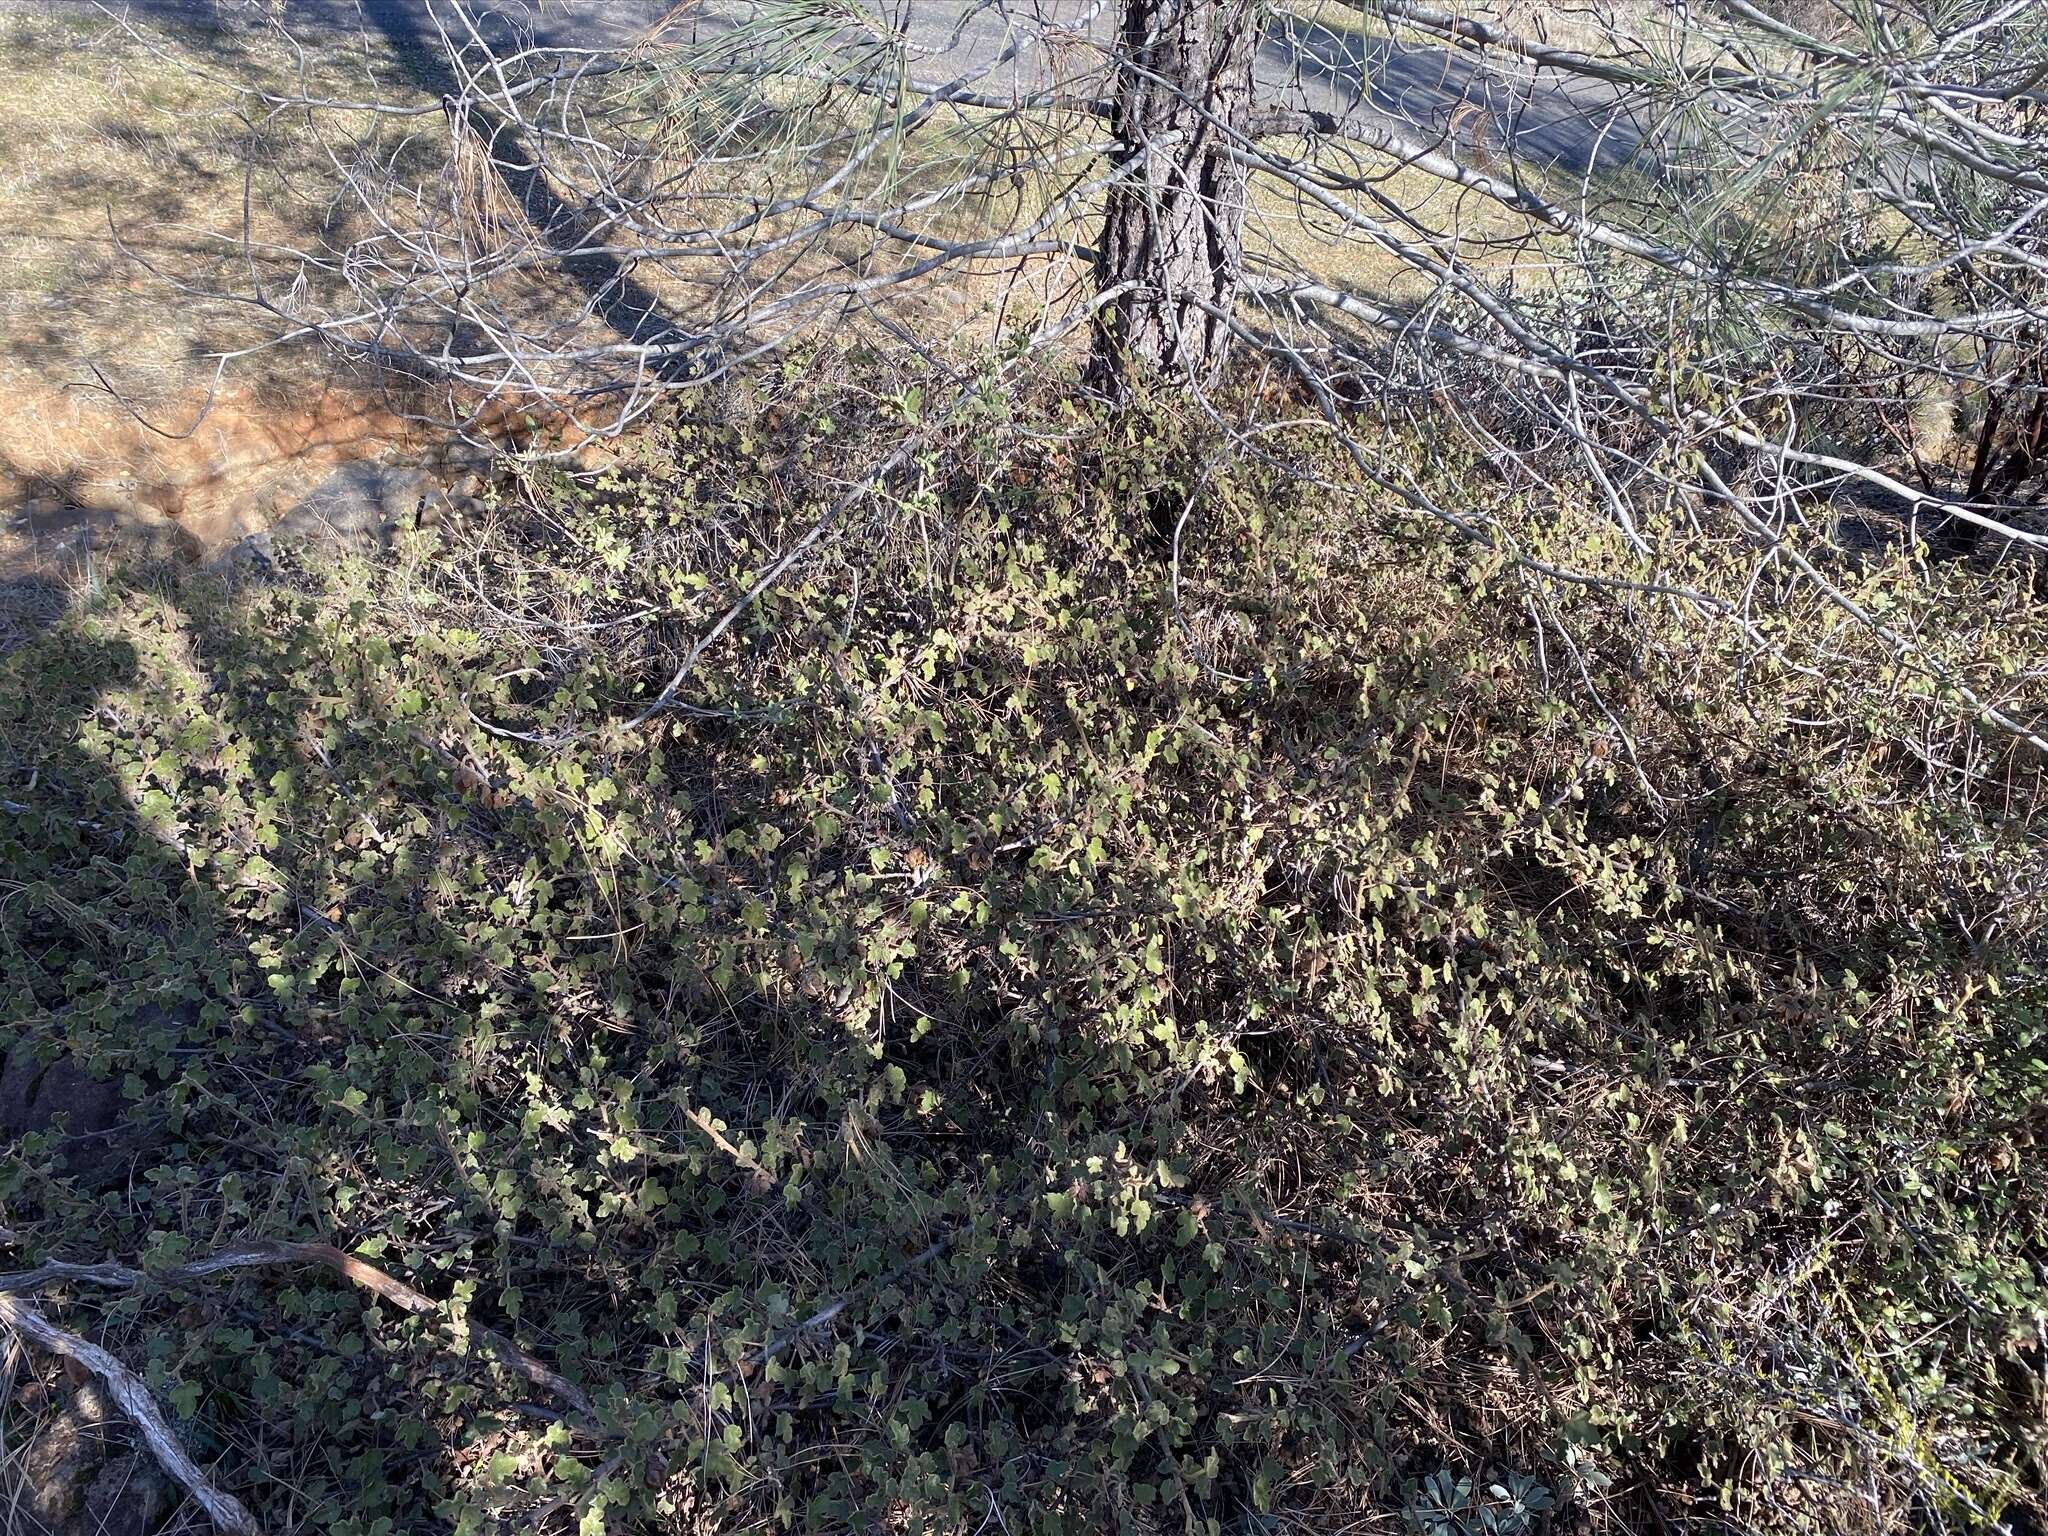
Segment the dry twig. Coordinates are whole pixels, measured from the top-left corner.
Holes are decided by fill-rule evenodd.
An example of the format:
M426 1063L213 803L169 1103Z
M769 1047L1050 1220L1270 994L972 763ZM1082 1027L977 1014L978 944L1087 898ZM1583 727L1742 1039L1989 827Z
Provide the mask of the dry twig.
M29 1344L79 1365L104 1383L118 1406L128 1416L159 1465L197 1502L220 1530L239 1536L255 1536L261 1529L244 1505L215 1486L184 1449L142 1379L105 1350L49 1321L37 1308L15 1296L0 1294L0 1323Z
M481 1343L502 1365L585 1414L592 1412L588 1396L576 1385L497 1332L447 1318L440 1303L378 1268L329 1244L265 1241L239 1245L155 1274L117 1263L84 1264L53 1260L28 1271L0 1275L0 1296L36 1291L57 1283L72 1282L119 1290L138 1290L148 1285L177 1286L232 1270L309 1264L324 1268L413 1315L438 1318L450 1333L465 1334Z

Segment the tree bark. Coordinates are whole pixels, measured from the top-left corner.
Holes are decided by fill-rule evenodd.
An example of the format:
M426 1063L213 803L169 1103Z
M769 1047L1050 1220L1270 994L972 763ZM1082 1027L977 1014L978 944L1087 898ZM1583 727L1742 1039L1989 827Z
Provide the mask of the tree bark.
M1098 292L1119 291L1097 315L1093 370L1098 383L1118 392L1150 379L1205 383L1217 377L1231 345L1231 319L1244 274L1243 237L1248 171L1225 153L1251 115L1254 59L1259 38L1257 0L1123 0L1115 126L1119 143L1097 262Z

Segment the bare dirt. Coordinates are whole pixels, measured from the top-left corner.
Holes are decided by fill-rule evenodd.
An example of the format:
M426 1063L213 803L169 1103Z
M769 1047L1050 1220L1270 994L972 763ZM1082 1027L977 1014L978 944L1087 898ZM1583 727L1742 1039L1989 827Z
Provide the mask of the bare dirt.
M296 58L262 31L151 26L111 15L0 12L0 578L76 568L81 550L139 546L202 557L270 524L341 464L414 452L414 435L375 384L313 347L262 355L219 379L212 354L248 345L252 318L205 292L247 287L254 262L266 283L290 278L294 262L273 252L335 232L316 192L325 149L304 124L252 113L250 91L303 78L345 80L373 67L335 42L331 54ZM241 244L245 184L253 194L255 247Z
M339 385L313 386L284 397L259 389L231 389L210 399L203 393L174 398L146 419L108 398L31 382L0 381L0 498L15 509L14 538L58 550L88 536L161 542L177 553L202 556L271 525L336 467L366 458L403 454L415 436L407 422L372 393Z

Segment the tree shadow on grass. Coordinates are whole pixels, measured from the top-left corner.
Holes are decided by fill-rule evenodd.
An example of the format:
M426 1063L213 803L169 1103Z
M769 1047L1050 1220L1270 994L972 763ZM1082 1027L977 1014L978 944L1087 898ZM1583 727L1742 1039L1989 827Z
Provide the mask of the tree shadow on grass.
M319 1122L317 1082L336 1045L308 1034L302 1013L265 985L277 955L306 920L289 905L299 862L288 840L297 798L279 779L287 745L250 736L248 719L210 704L256 685L250 675L208 671L194 643L206 625L232 627L233 603L215 591L196 618L178 600L194 577L170 575L66 592L44 579L12 583L0 684L0 1008L7 1048L0 1104L0 1223L20 1258L157 1263L256 1238L331 1238L341 1225L343 1158ZM36 1298L56 1320L95 1339L151 1381L196 1459L228 1489L272 1514L279 1529L403 1510L403 1495L434 1487L441 1445L433 1423L364 1410L442 1363L407 1326L383 1326L348 1287L284 1273L126 1296L77 1285ZM138 1530L162 1519L177 1497L83 1384L61 1380L33 1361L40 1396L7 1402L9 1465L26 1530L80 1530L103 1479ZM51 1451L66 1435L80 1442L74 1455Z
M780 1055L789 1031L740 991L706 1016L699 1005L644 1015L635 1005L704 963L687 928L619 974L612 943L552 913L534 856L581 824L583 810L553 795L490 785L412 692L420 673L321 576L118 575L66 606L43 592L0 668L0 895L7 963L0 1008L21 1051L24 1108L0 1164L0 1215L23 1259L173 1263L250 1240L334 1241L578 1378L628 1384L647 1372L649 1273L667 1275L699 1328L772 1341L809 1276L849 1273L899 1306L915 1269L937 1257L930 1209L888 1227L779 1193L749 1132L716 1129L807 1101L804 1071ZM259 1271L127 1296L61 1286L38 1301L149 1378L198 1461L277 1530L389 1518L399 1529L432 1529L452 1492L535 1508L530 1475L478 1474L475 1458L566 1433L571 1469L618 1442L612 1407L589 1420L421 1320L317 1273ZM9 1444L75 1412L52 1377L60 1414L15 1419ZM624 1142L609 1098L639 1104ZM653 1328L683 1349L688 1326Z
M585 308L623 340L655 351L648 364L653 379L673 384L700 370L700 338L669 313L662 300L633 274L630 263L607 252L603 211L578 204L557 192L547 172L547 152L524 128L466 92L454 62L471 51L461 34L444 35L419 7L384 0L364 7L364 24L375 29L416 88L450 106L452 131L469 134L485 154L490 167L563 272L582 291ZM525 17L487 8L488 33L500 47L531 36Z
M367 621L346 572L333 579L119 581L0 658L0 794L28 809L0 823L10 956L0 1009L43 1056L120 1085L128 1119L150 1125L104 1178L66 1165L50 1136L23 1138L0 1176L0 1222L16 1229L24 1257L173 1261L253 1238L337 1241L601 1391L586 1417L325 1276L264 1272L114 1301L76 1287L45 1297L53 1312L150 1376L201 1463L279 1529L388 1517L401 1529L437 1528L443 1500L553 1512L550 1530L645 1484L720 1489L770 1410L823 1435L841 1414L871 1412L840 1350L917 1409L901 1446L876 1438L812 1487L853 1511L946 1499L920 1470L974 1394L1002 1382L1002 1415L1046 1477L1066 1443L1064 1355L985 1309L985 1294L1020 1286L1031 1311L1056 1311L1074 1280L1057 1242L1005 1246L1001 1232L1027 1232L1039 1177L975 1201L972 1159L945 1188L912 1159L927 1132L902 1107L904 1064L966 1098L989 1069L1057 1086L1034 1046L971 998L956 1034L878 1057L825 1007L776 1005L731 954L750 930L739 906L706 913L689 893L696 846L753 824L760 785L679 781L680 826L647 826L629 857L596 852L575 763L477 759L423 683L456 659L393 643L405 626ZM1035 1163L1045 1108L1028 1098L997 1102L979 1147ZM646 1466L622 1472L616 1448L636 1444Z
M192 1155L176 1087L204 1047L205 1003L225 989L215 905L147 825L119 775L97 752L113 699L138 683L141 657L130 639L98 629L78 611L79 587L31 574L0 587L0 992L5 1044L0 1058L0 1224L12 1228L9 1246L40 1258L46 1241L63 1257L88 1259L140 1252L178 1195ZM160 1519L171 1490L149 1462L129 1451L120 1423L95 1384L64 1379L48 1360L22 1356L27 1384L0 1404L7 1453L0 1457L0 1496L22 1536L69 1532L108 1512L105 1501Z

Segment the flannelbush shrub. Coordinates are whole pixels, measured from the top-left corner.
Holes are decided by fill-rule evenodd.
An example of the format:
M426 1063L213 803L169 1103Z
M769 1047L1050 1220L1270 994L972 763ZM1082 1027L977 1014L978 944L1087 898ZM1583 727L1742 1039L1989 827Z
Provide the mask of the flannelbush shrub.
M167 1261L250 1236L333 1239L508 1336L584 1384L596 1411L581 1416L323 1275L262 1274L172 1296L60 1294L50 1304L147 1370L194 1447L277 1528L1156 1531L1637 1529L1648 1523L1815 1532L1987 1526L2042 1510L2044 1034L2042 768L1810 590L1783 582L1748 642L1670 602L1591 586L1533 596L1514 566L1379 502L1287 433L1203 476L1203 424L983 397L747 612L652 723L623 731L688 646L919 405L889 390L794 389L667 425L639 462L587 488L537 475L485 528L257 580L162 572L115 581L0 664L5 1011L13 1037L119 1077L152 1131L115 1182L70 1167L47 1135L0 1168L0 1218L27 1252ZM2040 718L2048 623L2021 575L1915 568L1907 551L1829 575L2010 712ZM1605 559L1570 508L1517 507L1528 548ZM1741 595L1748 552L1701 545L1697 584Z

